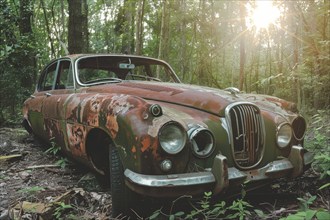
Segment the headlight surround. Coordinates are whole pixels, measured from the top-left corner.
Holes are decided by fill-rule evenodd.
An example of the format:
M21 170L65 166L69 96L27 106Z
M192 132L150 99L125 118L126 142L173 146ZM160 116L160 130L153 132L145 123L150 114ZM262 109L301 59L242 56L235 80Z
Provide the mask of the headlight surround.
M176 154L182 151L186 143L187 135L183 127L179 124L175 122L172 122L165 124L160 130L158 135L160 144L163 150L169 154Z
M190 140L192 144L193 152L196 156L200 158L204 158L209 156L213 153L214 149L214 138L211 132L207 129L202 127L197 127L199 128L194 128L188 131L189 137Z
M290 144L292 137L292 129L290 124L288 123L284 123L280 125L279 125L277 129L277 133L276 140L277 144L280 148L284 148L288 146Z
M307 126L305 119L301 116L299 116L295 118L292 123L293 133L294 137L299 141L303 139L305 135L305 133Z

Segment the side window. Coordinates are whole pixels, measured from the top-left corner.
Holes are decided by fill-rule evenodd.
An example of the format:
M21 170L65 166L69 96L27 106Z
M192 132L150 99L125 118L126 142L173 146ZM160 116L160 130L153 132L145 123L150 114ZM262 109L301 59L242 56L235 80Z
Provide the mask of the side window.
M59 73L56 85L56 89L70 89L74 88L73 79L73 74L71 62L68 60L62 60L64 61L60 61L59 69L58 71Z
M53 85L55 82L56 73L57 65L57 61L49 66L44 70L42 80L39 84L39 91L44 91L51 90L53 89Z

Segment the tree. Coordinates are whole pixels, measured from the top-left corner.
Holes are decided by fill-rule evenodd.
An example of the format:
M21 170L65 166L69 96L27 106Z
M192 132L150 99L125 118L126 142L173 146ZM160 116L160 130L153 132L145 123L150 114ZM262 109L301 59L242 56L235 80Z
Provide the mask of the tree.
M169 8L169 4L168 0L162 0L161 22L161 27L159 44L158 57L160 59L162 59L167 60L168 58L169 44L168 46L169 38L169 13L170 15Z
M145 4L145 0L139 0L137 3L136 17L135 34L135 53L136 55L140 55L142 54L143 44L143 21Z
M87 0L68 0L69 10L69 14L68 37L68 49L71 54L80 53L84 53L88 52L89 45L88 22L88 9Z
M244 2L240 2L240 6L239 4L240 10L240 20L241 28L240 45L240 66L239 89L242 90L243 90L243 86L245 74L245 58L246 60L245 53L245 36L246 28L245 19L246 15Z
M19 26L20 34L22 38L22 40L26 40L25 43L27 43L28 48L26 48L25 52L24 57L21 61L20 65L26 67L26 71L23 75L21 79L21 85L28 90L33 88L34 81L36 80L36 72L35 55L34 46L29 47L30 43L34 41L34 38L32 30L32 26L31 22L33 14L33 1L29 0L20 0L20 19Z

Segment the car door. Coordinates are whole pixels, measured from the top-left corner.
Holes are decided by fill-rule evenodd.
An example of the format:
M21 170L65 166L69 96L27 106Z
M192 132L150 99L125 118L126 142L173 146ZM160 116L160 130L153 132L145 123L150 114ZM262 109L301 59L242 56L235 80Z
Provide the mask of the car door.
M55 70L54 75L49 77L51 82L51 89L47 91L43 100L42 112L44 117L44 123L48 138L52 141L56 142L60 146L65 150L67 150L65 146L67 146L65 139L66 135L65 112L66 101L70 95L74 93L73 74L72 66L70 59L59 59L54 65ZM47 85L44 86L47 87Z
M35 93L24 103L24 109L27 109L28 120L34 133L39 137L45 141L49 141L48 133L44 123L45 121L44 113L43 111L44 99L50 95L50 91L53 89L53 85L56 78L56 73L58 61L54 61L45 67L41 73L40 76Z

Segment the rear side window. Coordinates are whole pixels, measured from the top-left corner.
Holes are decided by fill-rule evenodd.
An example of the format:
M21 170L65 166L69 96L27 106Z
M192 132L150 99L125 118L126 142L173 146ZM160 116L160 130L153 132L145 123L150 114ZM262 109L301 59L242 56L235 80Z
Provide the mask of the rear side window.
M71 62L68 60L64 60L60 61L58 72L58 79L56 83L55 89L70 89L74 88L73 79L73 74Z
M57 62L56 62L45 68L42 74L41 81L40 80L38 89L39 91L43 91L52 90L55 83L56 78Z

